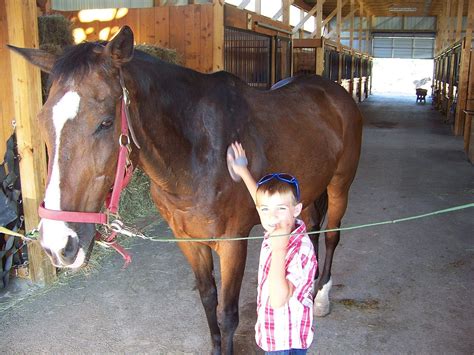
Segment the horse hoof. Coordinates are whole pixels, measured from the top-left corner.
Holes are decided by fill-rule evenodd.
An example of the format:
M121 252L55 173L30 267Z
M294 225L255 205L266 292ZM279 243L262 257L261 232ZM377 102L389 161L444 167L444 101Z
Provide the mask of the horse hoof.
M319 290L317 292L314 302L314 307L313 312L315 316L319 317L323 317L329 314L330 312L330 308L329 293L332 287L332 278L330 278L328 282Z
M329 302L325 303L315 302L313 312L316 317L324 317L330 313L330 304Z

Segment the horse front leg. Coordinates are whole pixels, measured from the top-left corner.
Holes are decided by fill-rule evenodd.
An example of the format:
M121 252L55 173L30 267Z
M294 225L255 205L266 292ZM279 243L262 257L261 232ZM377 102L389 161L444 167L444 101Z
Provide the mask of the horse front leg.
M325 232L325 243L326 253L323 268L316 285L316 295L314 305L314 315L321 317L329 314L330 308L329 293L332 287L331 271L334 253L340 239L340 231ZM327 229L336 229L340 227L342 218L347 208L348 194L348 186L341 187L338 185L330 185L328 187L328 218Z
M211 335L212 349L212 354L215 355L221 354L221 335L217 319L217 290L213 272L213 263L212 252L210 247L200 243L178 243L182 251L192 268L195 275L196 281L202 304L204 308Z
M247 240L242 241L237 241L221 242L217 244L216 251L220 257L221 279L221 290L217 314L218 323L222 336L222 352L225 354L233 354L233 338L239 322L239 297L245 266L247 254Z

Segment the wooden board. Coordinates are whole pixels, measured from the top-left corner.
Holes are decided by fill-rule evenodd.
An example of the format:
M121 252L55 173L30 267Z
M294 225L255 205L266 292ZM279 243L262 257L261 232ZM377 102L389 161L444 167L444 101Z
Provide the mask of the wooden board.
M12 52L11 69L15 116L17 123L16 129L20 162L20 173L22 189L22 196L26 231L37 227L39 220L37 209L44 195L46 176L46 157L45 146L39 135L39 125L36 117L42 105L40 70ZM24 1L8 1L5 6L8 19L8 43L20 47L38 48L38 28L36 2L32 0ZM37 242L28 243L28 248L30 267L30 274L33 281L45 283L51 282L55 274L55 270Z
M217 31L221 33L221 44L218 50L222 52L220 55L223 59L223 19L220 26L214 26L214 4L197 4L184 6L161 6L152 8L134 9L129 9L127 14L121 18L103 22L95 21L88 23L80 23L77 12L57 12L69 18L73 23L72 29L80 28L87 32L87 41L98 41L100 32L105 29L110 29L110 35L106 39L110 39L120 27L127 25L131 27L134 33L135 43L157 45L164 48L176 49L184 66L203 72L213 72L214 66L214 41L220 36L213 33ZM223 69L223 60L219 69ZM222 3L219 8L223 9Z
M2 162L6 150L5 143L12 133L13 131L12 122L15 118L12 96L12 82L10 72L11 69L10 64L10 51L6 46L8 43L8 24L7 20L5 3L3 0L0 4L0 67L6 75L2 75L2 90L0 90L0 162Z

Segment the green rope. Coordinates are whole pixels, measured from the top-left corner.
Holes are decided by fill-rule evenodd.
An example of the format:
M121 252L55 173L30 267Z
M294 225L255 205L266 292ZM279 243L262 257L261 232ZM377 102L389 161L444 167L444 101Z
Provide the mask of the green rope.
M461 205L428 213L392 220L371 223L338 228L307 232L308 235L325 233L326 232L345 231L371 227L389 224L393 224L413 220L424 218L431 216L457 211L474 207L474 203L470 203ZM266 236L247 236L243 237L239 236L231 237L221 237L199 238L163 238L147 237L136 233L136 236L146 240L157 242L217 242L230 241L249 240L262 239ZM27 233L26 237L14 232L12 232L4 228L1 228L0 232L22 237L23 239L32 240L38 235L38 231L34 230ZM280 237L289 236L290 234L273 235L272 237Z
M404 222L424 218L431 216L457 211L474 207L474 203L469 203L467 204L461 205L428 213L397 219L352 226L316 231L307 232L308 235L315 234L319 234L327 232L351 230L383 225ZM144 239L157 242L212 242L233 241L246 240L263 239L265 236L252 236L242 237L222 237L200 238L159 238L147 237ZM290 234L274 235L273 237L278 237L289 236Z

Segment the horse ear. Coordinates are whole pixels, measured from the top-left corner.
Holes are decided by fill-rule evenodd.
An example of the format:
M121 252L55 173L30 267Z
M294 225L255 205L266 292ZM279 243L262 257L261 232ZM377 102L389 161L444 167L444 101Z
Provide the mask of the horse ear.
M129 26L124 26L117 34L107 45L104 51L104 55L109 56L112 62L115 67L119 67L128 62L132 59L134 50L134 38L132 30Z
M54 64L58 56L39 49L23 48L16 47L11 45L7 45L9 49L19 54L32 64L38 67L43 71L47 73L51 73Z

